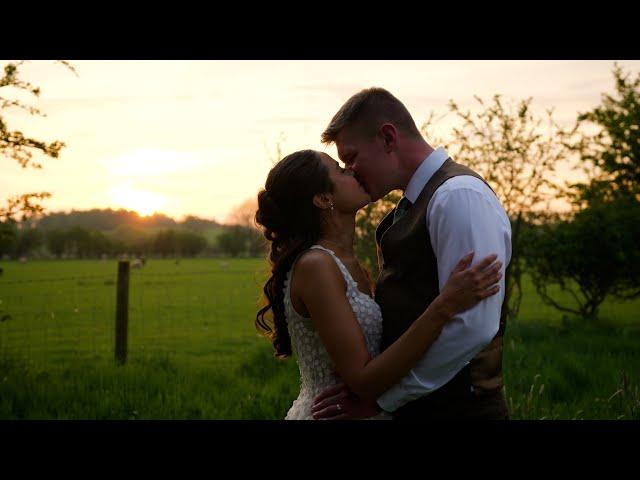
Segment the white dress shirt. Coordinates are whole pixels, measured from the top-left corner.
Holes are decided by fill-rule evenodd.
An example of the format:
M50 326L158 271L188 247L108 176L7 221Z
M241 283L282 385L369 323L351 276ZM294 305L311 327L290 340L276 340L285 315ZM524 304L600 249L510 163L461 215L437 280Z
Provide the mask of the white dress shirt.
M474 251L472 266L494 252L503 263L499 293L483 300L474 307L456 316L445 325L440 335L409 373L396 384L379 397L377 401L382 409L391 412L411 401L437 390L448 382L493 339L499 328L500 313L505 291L504 273L511 258L511 226L507 215L496 196L488 186L478 178L466 175L453 177L445 182L437 189L429 203L426 214L427 227L437 261L440 291L455 267L463 256ZM443 148L438 148L429 155L417 169L407 185L404 195L413 205L431 177L442 165L449 156Z

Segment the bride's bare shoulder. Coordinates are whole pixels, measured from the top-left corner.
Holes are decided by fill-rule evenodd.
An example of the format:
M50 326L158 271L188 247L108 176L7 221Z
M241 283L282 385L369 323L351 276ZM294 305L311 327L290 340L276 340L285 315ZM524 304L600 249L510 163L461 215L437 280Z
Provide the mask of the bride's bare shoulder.
M301 254L296 263L294 270L296 275L312 274L316 274L320 272L329 272L340 273L335 262L328 253L319 249L310 249Z
M312 286L319 286L326 285L327 281L335 282L336 279L341 279L342 275L335 261L330 254L318 249L310 249L302 254L298 259L294 268L293 275L294 283Z

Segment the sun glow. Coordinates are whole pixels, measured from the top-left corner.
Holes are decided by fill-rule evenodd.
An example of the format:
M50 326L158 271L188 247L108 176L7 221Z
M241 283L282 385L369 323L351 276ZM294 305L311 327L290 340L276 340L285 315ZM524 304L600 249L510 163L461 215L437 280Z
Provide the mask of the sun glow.
M142 216L147 216L160 211L167 202L166 198L160 195L155 194L151 192L138 190L127 184L123 184L116 187L111 190L111 202L114 207L118 208L122 208L135 211Z

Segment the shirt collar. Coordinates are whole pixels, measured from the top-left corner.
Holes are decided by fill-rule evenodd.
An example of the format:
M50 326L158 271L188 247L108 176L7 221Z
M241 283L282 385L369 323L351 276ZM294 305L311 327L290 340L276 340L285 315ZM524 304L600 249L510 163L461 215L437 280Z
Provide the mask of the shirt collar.
M443 164L449 156L443 147L439 147L430 154L419 166L416 170L408 183L404 193L404 196L413 204L415 202L427 183L433 175Z

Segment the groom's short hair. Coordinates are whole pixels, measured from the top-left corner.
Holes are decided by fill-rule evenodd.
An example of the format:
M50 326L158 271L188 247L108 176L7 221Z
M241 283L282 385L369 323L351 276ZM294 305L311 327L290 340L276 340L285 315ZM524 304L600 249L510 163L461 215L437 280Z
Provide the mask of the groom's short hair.
M406 135L418 138L423 138L409 112L402 102L385 89L377 87L372 87L361 91L349 98L334 116L321 136L322 143L329 144L335 142L340 132L347 127L351 128L356 132L366 138L371 138L376 134L380 126L385 123L391 123Z

